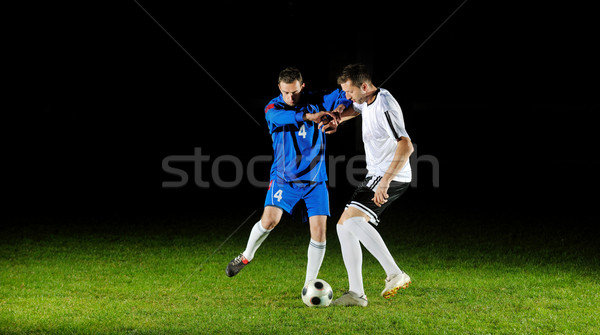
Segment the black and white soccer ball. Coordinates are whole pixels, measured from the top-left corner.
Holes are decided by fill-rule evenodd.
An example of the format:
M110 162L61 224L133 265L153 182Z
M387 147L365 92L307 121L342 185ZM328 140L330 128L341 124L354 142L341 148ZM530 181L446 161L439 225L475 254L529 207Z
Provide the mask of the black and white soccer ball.
M310 307L324 307L328 306L331 302L333 297L333 292L331 286L325 281L321 279L314 279L307 282L307 283L302 290L302 299L305 304Z

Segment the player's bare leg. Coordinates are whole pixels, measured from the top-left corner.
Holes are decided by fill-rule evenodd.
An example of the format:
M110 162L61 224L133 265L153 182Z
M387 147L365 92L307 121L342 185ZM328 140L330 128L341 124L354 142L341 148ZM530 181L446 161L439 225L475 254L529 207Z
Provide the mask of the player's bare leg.
M364 218L367 222L370 220L370 217L362 211L354 207L349 207L344 210L344 211L338 222L339 225L343 225L346 220L350 218L356 217L360 217Z
M309 218L310 231L311 239L312 239L318 242L326 242L326 224L327 216L323 215L316 215Z
M267 230L272 230L279 223L281 219L283 214L283 210L281 208L273 206L265 206L261 220L262 227Z
M326 247L326 224L327 216L323 215L317 215L309 217L310 232L311 238L308 249L308 258L305 282L305 284L312 279L316 279L324 258Z
M283 210L277 207L271 206L266 206L264 209L263 214L260 221L257 222L252 229L247 244L246 250L231 261L226 268L226 274L230 277L234 276L250 262L254 258L254 254L256 251L267 237L271 231L280 221L283 213Z

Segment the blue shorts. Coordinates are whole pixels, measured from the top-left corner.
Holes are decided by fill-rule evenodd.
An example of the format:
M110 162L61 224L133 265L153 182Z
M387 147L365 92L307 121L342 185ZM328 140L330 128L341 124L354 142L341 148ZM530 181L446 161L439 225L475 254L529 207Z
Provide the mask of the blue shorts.
M329 198L327 186L325 182L311 183L293 183L271 180L265 201L264 206L273 206L278 207L290 214L293 214L294 208L300 200L304 200L308 216L323 215L330 216L329 205Z

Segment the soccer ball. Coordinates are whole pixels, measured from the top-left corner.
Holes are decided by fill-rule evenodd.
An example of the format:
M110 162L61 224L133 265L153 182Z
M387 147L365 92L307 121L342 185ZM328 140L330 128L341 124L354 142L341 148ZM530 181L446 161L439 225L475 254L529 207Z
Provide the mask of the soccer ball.
M324 307L328 306L331 302L333 297L333 292L331 286L325 281L321 279L314 279L307 282L307 283L302 290L302 299L305 304L310 307Z

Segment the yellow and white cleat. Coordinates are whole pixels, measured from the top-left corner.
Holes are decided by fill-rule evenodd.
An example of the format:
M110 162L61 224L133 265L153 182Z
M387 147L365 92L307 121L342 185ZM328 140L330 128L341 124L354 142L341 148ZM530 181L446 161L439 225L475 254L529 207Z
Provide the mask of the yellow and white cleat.
M386 299L393 297L397 293L399 289L405 289L410 285L411 281L410 277L405 273L400 273L402 274L397 274L389 276L385 281L386 281L385 289L382 291L381 295Z

